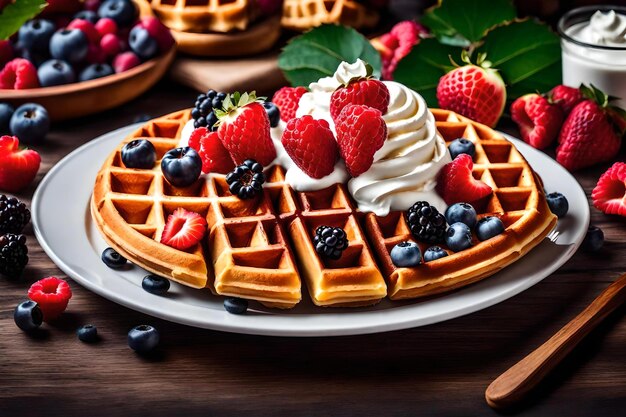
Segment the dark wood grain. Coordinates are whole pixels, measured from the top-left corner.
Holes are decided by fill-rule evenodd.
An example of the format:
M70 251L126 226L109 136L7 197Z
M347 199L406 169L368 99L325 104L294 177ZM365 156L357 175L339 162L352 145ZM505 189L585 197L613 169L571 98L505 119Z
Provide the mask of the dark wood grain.
M484 390L494 378L542 343L577 314L626 269L626 220L607 216L592 208L592 222L604 230L607 242L604 249L596 254L578 253L556 273L516 297L482 311L450 321L420 328L366 336L323 338L276 338L230 334L187 327L158 320L115 304L92 293L70 280L74 295L62 321L32 337L20 332L13 323L12 312L33 281L50 274L66 278L42 251L29 229L30 262L22 282L0 281L0 416L210 416L216 415L331 416L379 415L386 416L452 416L497 415L484 401ZM528 402L508 414L527 416L619 416L626 408L626 324L621 307L595 331L550 375ZM129 123L140 113L158 116L190 105L196 93L165 82L143 97L118 109L90 118L55 126L45 145L38 147L44 161L37 182L62 156L96 136ZM162 343L158 353L148 358L137 356L126 346L126 331L139 323L152 323L161 331ZM97 325L103 341L95 345L82 344L75 336L76 327L87 322ZM607 164L575 174L588 194ZM18 196L29 202L37 183ZM67 201L71 204L73 190L67 189Z

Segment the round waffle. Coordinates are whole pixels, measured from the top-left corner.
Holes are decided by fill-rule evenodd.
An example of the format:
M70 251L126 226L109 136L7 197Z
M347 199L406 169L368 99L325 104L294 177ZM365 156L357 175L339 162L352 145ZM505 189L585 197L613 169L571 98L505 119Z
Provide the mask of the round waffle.
M177 147L183 127L190 118L189 110L152 120L125 139L106 160L96 179L91 207L96 224L107 242L132 262L152 272L195 288L207 287L216 294L255 299L271 307L289 308L301 301L301 282L305 281L314 304L325 306L360 306L374 304L387 295L392 299L415 298L452 290L487 277L518 259L541 241L555 225L557 219L548 208L542 186L533 170L510 142L493 130L449 111L433 110L438 130L446 141L465 136L477 146L473 174L490 185L495 191L476 208L480 216L493 215L500 217L506 228L501 235L483 242L478 241L469 249L413 268L396 268L391 261L390 250L400 241L413 240L403 214L395 211L384 217L358 211L343 183L315 192L294 192L284 181L285 170L279 165L266 169L267 180L261 196L251 200L242 200L230 194L223 175L210 175L185 188L175 188L165 180L160 170L160 158L169 150ZM180 251L159 243L167 215L179 207L196 212L207 218L209 236L200 244L186 251ZM338 261L318 257L312 240L319 225L342 227L346 231L350 244ZM151 140L157 151L157 162L152 170L128 169L122 164L120 153L123 144L138 138Z
M372 8L353 0L284 0L282 20L283 27L293 30L304 31L317 26L330 23L347 25L358 29L374 27L378 23L379 15L377 11Z

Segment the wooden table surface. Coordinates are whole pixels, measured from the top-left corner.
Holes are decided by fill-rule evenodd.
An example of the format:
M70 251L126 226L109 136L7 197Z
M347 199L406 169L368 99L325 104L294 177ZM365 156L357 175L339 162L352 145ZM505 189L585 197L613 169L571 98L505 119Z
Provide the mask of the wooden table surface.
M67 278L42 251L29 227L27 233L31 260L21 282L0 281L0 416L216 416L221 415L315 416L415 416L497 416L484 402L484 389L497 376L556 332L626 269L626 220L607 216L592 208L592 223L602 227L606 236L606 247L597 254L578 253L556 273L516 297L479 312L442 323L414 329L372 335L325 338L277 338L221 333L165 322L128 309L95 295L69 279L74 295L64 317L37 337L28 336L16 327L12 317L14 306L25 298L28 287L35 280L52 275ZM522 407L505 414L526 416L619 416L626 410L626 323L622 307L588 338ZM191 105L195 92L164 82L140 99L107 113L54 127L45 145L37 147L44 160L36 183L18 196L28 202L42 176L67 153L98 135L128 124L141 113L157 116ZM160 330L162 342L157 354L147 358L134 354L126 344L126 333L134 324L152 323ZM103 340L94 346L80 343L75 335L76 327L86 323L95 323ZM606 165L575 174L588 194ZM72 203L72 189L67 189L67 202Z

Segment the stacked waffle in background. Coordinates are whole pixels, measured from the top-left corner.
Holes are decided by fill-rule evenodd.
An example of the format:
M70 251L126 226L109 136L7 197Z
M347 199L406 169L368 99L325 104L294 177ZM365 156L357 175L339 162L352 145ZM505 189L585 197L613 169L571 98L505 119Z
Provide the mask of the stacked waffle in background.
M135 264L167 278L197 288L207 287L216 294L256 300L270 307L289 308L300 302L305 284L314 303L323 306L359 306L375 304L386 296L395 299L416 298L449 291L483 279L520 258L545 238L557 221L550 211L540 180L514 145L492 129L449 111L428 109L422 97L401 84L370 79L366 65L361 61L350 65L343 63L333 75L310 85L310 91L294 89L281 90L272 98L276 104L255 100L254 95L230 95L214 92L199 96L195 108L150 121L124 141L108 158L97 177L92 200L92 211L96 224L108 243ZM142 148L153 149L142 168L124 156ZM376 100L351 95L350 84L360 82L359 91L376 89ZM364 99L377 108L347 102Z
M167 26L171 29L181 51L187 53L200 56L243 56L257 53L267 50L273 46L280 36L280 10L281 0L138 0L145 5L144 10L153 13Z
M304 31L317 26L330 23L341 24L353 27L358 29L375 27L379 20L379 11L386 6L386 0L372 1L344 0L284 0L282 23L283 27L293 30Z

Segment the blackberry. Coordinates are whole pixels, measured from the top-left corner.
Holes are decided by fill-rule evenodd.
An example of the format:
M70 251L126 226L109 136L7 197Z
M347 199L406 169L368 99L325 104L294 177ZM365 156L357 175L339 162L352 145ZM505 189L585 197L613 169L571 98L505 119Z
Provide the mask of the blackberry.
M347 235L343 229L339 227L324 226L320 226L315 230L314 243L316 252L321 256L336 260L340 259L343 251L348 247Z
M207 127L209 130L214 131L218 128L214 126L218 119L214 112L215 109L222 109L222 104L227 94L222 92L217 92L214 90L210 90L205 94L200 94L197 98L191 114L194 120L194 128L203 127Z
M26 244L26 237L23 235L9 234L11 233L0 236L0 275L4 275L9 278L18 278L28 262L28 250Z
M263 173L263 166L254 160L246 160L243 164L238 166L226 176L226 181L229 185L229 189L232 194L237 196L241 199L250 199L256 196L262 190L262 186L265 181L265 176Z
M446 221L443 215L434 207L423 201L418 201L407 212L407 221L412 234L421 241L429 243L438 243L443 242L445 236L446 226Z
M30 220L31 216L30 212L25 204L13 197L9 198L4 195L0 195L0 235L8 233L12 233L16 234L21 233Z

